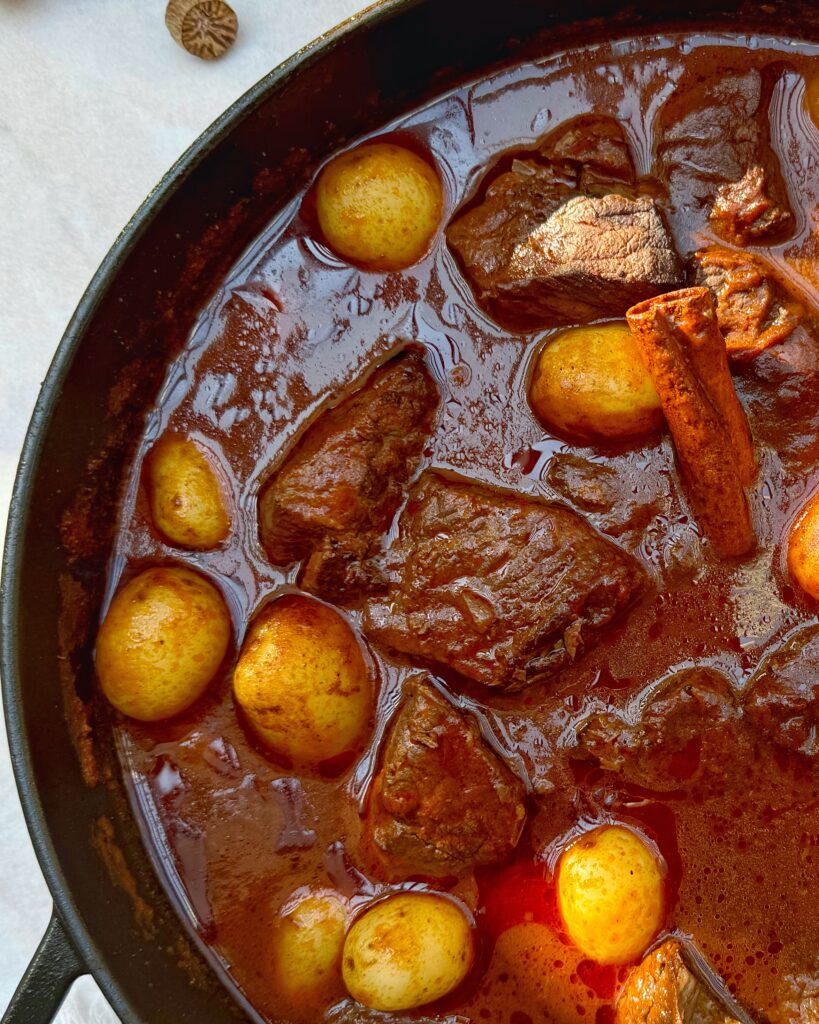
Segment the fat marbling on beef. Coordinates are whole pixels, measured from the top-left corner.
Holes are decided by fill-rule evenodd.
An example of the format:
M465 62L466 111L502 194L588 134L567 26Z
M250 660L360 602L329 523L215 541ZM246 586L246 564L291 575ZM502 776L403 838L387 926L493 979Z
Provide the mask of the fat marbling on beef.
M390 731L379 773L375 779L368 814L369 833L376 848L388 856L391 865L403 870L431 874L454 874L475 866L493 864L509 855L517 843L525 821L524 785L485 744L475 719L460 712L422 677L413 677L404 685L404 701Z
M555 673L593 643L598 633L642 592L647 576L637 560L597 533L579 514L565 507L428 471L418 480L399 522L399 534L385 558L387 588L367 604L364 623L370 636L397 651L442 665L486 685L517 689Z
M377 369L352 395L324 413L311 425L260 496L260 539L271 561L280 565L306 559L300 582L303 589L340 602L369 583L367 560L380 550L381 541L403 499L405 487L416 470L434 423L440 392L429 373L421 349L407 349Z

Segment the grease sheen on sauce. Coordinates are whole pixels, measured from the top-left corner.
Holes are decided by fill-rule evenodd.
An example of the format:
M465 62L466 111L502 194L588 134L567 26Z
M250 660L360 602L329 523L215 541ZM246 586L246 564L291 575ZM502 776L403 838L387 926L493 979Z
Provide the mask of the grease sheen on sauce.
M637 521L591 513L590 520L644 560L659 586L575 666L547 685L511 697L458 687L457 699L477 713L486 736L526 780L532 792L529 826L514 863L480 874L477 887L460 882L455 891L476 907L482 945L475 974L441 1009L477 1021L520 1024L611 1020L611 1006L628 968L598 968L568 944L556 911L552 871L558 841L572 829L614 819L637 825L656 842L669 867L669 927L693 936L746 1008L760 1018L786 1022L801 980L819 985L819 782L815 767L761 747L736 765L723 791L710 795L684 786L661 795L628 787L571 759L571 722L595 706L638 707L642 694L673 669L697 663L718 667L741 689L764 654L798 624L815 621L815 610L788 586L781 549L786 527L819 480L819 386L794 400L788 386L793 373L819 375L816 351L771 352L734 377L758 443L762 471L751 498L761 546L751 561L719 565L700 545L695 525L680 500L669 438L603 452L569 445L544 433L525 402L527 371L543 335L515 336L497 327L479 311L441 235L423 262L401 273L369 273L347 266L314 239L299 196L280 212L231 273L202 316L149 417L123 502L108 591L146 564L171 561L196 567L223 587L240 641L255 608L295 580L267 564L257 538L257 489L315 412L406 339L423 343L443 393L442 414L427 454L429 464L550 498L545 475L552 454L570 449L619 470L627 497L649 509ZM287 1019L270 979L269 935L279 909L295 889L311 883L337 889L357 906L382 890L356 856L360 812L385 727L410 666L371 649L381 679L377 719L369 749L340 778L296 777L258 751L237 720L226 675L187 716L147 728L125 721L118 728L118 747L135 810L156 863L185 920L255 1020ZM819 304L815 210L819 197L819 133L802 109L805 78L819 69L819 47L780 39L691 35L636 38L513 67L449 93L385 128L428 150L440 168L446 187L446 219L471 194L487 164L509 149L524 148L562 121L585 112L612 112L627 128L639 175L651 170L654 116L687 63L781 68L771 107L772 136L799 220L795 238L764 253L814 305ZM165 429L189 434L212 452L230 484L235 529L224 546L209 553L182 552L165 545L151 527L140 481L142 459ZM683 255L714 240L703 209L671 209L669 222ZM540 925L538 945L521 955L510 929L524 922Z

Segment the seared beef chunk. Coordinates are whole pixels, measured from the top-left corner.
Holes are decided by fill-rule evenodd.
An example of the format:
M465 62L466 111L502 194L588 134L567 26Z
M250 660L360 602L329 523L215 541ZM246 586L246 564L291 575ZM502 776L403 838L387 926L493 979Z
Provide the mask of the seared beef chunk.
M550 195L543 186L550 173L538 169L530 173L515 169L503 175L490 187L483 203L452 224L447 238L461 258L481 303L501 322L527 329L622 316L632 304L681 284L682 268L655 200L644 197L634 199L618 194L599 196L569 194L559 185Z
M366 626L371 636L398 651L431 660L487 685L518 688L546 677L568 663L593 642L600 630L632 602L645 586L645 574L637 561L594 531L583 518L567 508L427 472L419 481L401 518L398 537L387 556L388 588L366 609Z
M661 141L657 153L657 171L670 189L675 209L683 212L698 208L710 210L712 228L727 241L737 244L785 237L795 225L777 156L770 145L767 112L774 78L754 69L740 72L730 71L696 82L697 68L688 69L659 113L655 130Z
M545 137L539 145L539 154L549 161L568 161L580 191L616 190L617 184L634 187L636 180L635 170L625 133L621 125L613 118L603 115L583 115L560 125Z
M771 741L781 747L810 756L819 755L819 626L813 625L798 630L776 651L764 660L750 681L746 694L746 714Z
M677 940L669 939L653 952L646 956L639 966L632 971L619 998L616 1009L616 1024L736 1024L736 1019L718 1002L701 981L697 979L684 962L681 945Z
M740 180L721 186L716 194L710 214L711 226L720 237L734 245L760 244L789 235L793 231L794 218L789 209L780 205L772 195L764 168L757 165L750 168Z
M552 488L565 497L575 506L585 512L606 512L615 504L620 496L620 489L618 485L618 475L614 469L602 463L596 463L569 452L555 454L551 459L547 470L546 479Z
M378 551L382 538L402 500L406 484L417 467L435 417L439 395L420 351L406 350L377 370L355 393L319 417L302 438L260 497L260 537L271 561L281 565L308 558L301 582L303 588L331 599L343 599L346 593L363 585L366 580L365 560Z
M373 841L400 869L425 874L454 874L474 866L492 864L508 856L517 844L525 820L524 785L482 741L476 721L460 713L422 677L414 677L404 686L405 701L391 729L381 769L375 781L369 818Z
M630 305L682 283L682 268L660 211L653 199L634 195L632 163L621 127L607 117L588 117L572 122L543 139L540 152L550 160L547 164L519 159L491 182L481 202L453 222L447 232L449 242L459 256L479 300L498 321L526 329L579 322L607 316L622 316Z
M664 680L640 709L637 718L632 720L612 710L594 714L581 723L577 739L581 749L598 760L604 769L619 773L628 781L656 790L672 789L701 772L718 773L724 768L724 749L735 746L737 740L729 735L739 717L730 683L719 672L705 667L678 671Z
M631 531L642 531L658 513L667 511L666 495L656 480L648 477L641 479L639 489L632 478L602 463L587 459L570 452L561 452L552 456L546 474L546 480L551 487L579 510L596 515L594 521L603 532L618 537Z
M714 246L695 253L691 261L692 284L708 287L714 297L720 329L724 337L729 359L735 362L748 361L769 347L786 339L798 328L805 313L802 305L788 293L765 260L758 256Z

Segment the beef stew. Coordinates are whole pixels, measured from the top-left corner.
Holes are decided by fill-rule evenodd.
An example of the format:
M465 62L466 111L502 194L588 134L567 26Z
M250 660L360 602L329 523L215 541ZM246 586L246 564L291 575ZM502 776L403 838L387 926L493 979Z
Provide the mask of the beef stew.
M432 167L442 186L441 230L415 244L409 266L379 250L358 267L322 229L321 176L273 220L205 311L152 412L123 498L109 584L111 597L154 566L182 566L217 587L233 620L233 643L205 693L166 721L117 720L118 750L140 824L185 922L261 1020L563 1022L738 1018L782 1024L815 1020L819 1005L819 781L810 558L788 571L789 529L815 488L819 433L811 217L819 200L814 168L819 140L804 93L818 69L814 46L776 38L666 36L626 40L500 70L432 101L386 128L381 139ZM560 331L627 319L664 414L662 425L642 436L593 438L546 430L530 404L531 369ZM230 531L202 547L174 544L151 510L150 460L167 437L189 438L205 457L224 501ZM579 936L638 927L641 942L605 956ZM412 159L389 171L400 199L391 233L414 192ZM356 724L342 750L320 738L349 712ZM296 606L277 631L258 654L269 615ZM563 891L570 884L586 930L570 927ZM160 636L152 673L177 672ZM249 700L232 679L238 661L248 667Z

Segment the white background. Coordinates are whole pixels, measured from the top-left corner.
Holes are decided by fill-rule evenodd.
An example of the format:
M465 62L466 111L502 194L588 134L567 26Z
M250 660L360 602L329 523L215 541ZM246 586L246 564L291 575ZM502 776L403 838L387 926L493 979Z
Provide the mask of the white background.
M174 43L164 26L164 0L0 0L0 535L5 533L6 513L21 445L37 392L65 326L91 276L122 227L159 178L201 131L259 78L301 46L364 6L360 0L231 0L239 18L239 38L222 59L208 64L192 58ZM46 926L51 902L27 836L13 781L4 732L0 724L0 1008L5 1007ZM76 984L58 1017L60 1024L114 1024L115 1019L90 978Z

